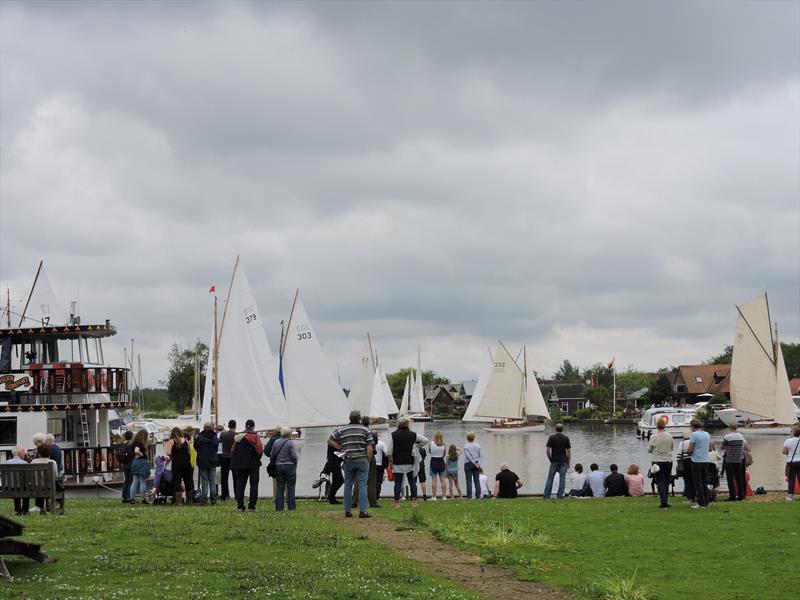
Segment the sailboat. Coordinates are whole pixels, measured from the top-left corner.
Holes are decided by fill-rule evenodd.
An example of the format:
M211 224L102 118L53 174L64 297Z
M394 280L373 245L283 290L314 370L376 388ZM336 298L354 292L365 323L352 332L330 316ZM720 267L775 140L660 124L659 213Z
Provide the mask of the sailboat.
M519 366L502 342L499 342L494 355L492 369L480 402L475 411L475 415L481 417L491 417L498 420L484 431L495 433L518 433L543 432L545 428L544 422L531 422L530 417L550 418L534 373L528 372L526 351L523 347L523 368Z
M387 413L391 417L398 414L399 410L389 385L387 377L383 369L380 365L378 369L380 373L381 385Z
M409 412L410 408L410 398L411 378L410 374L406 379L403 394L399 411L399 416L402 417L406 416Z
M426 412L424 402L425 400L421 366L421 350L418 346L418 363L417 368L413 382L413 386L410 398L410 417L412 421L419 422L428 422L433 421L432 416Z
M494 420L489 417L478 417L475 413L482 400L484 394L490 377L493 366L492 353L491 348L488 348L489 354L479 375L478 381L474 390L468 406L462 418L464 422L490 422Z
M371 427L375 429L388 428L387 421L388 421L387 402L383 391L380 372L376 367L370 338L368 333L360 357L357 373L348 399L352 410L359 410L362 415L370 418Z
M792 426L798 421L798 412L793 402L777 330L772 330L767 294L765 293L752 301L737 307L738 314L732 359L730 382L732 408L714 411L725 424L738 423L741 431L756 434L787 434Z
M297 290L286 327L281 339L279 379L287 406L288 420L292 427L307 427L332 426L347 422L349 410L347 399L329 367L318 338L304 305Z
M201 416L212 415L212 401L216 423L233 419L241 429L248 419L254 419L257 430L268 430L289 422L287 407L278 382L278 364L270 348L253 292L240 260L237 256L219 328L215 328L211 350L212 368L212 385L206 384L206 391L212 391L204 397ZM215 296L215 322L216 318L216 300Z

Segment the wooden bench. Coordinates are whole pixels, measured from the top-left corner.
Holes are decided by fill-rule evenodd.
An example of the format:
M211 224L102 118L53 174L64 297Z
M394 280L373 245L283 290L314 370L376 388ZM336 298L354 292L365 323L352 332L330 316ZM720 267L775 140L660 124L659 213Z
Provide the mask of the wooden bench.
M26 556L41 563L51 563L57 560L41 551L41 545L12 539L13 537L22 535L24 528L22 524L7 518L0 516L0 577L11 580L11 576L3 560L3 555L17 555Z
M63 485L57 486L57 482L62 481L56 475L51 464L0 464L0 499L29 498L44 498L49 501L51 512L58 501L59 513L63 515L65 502ZM56 487L61 487L60 491Z

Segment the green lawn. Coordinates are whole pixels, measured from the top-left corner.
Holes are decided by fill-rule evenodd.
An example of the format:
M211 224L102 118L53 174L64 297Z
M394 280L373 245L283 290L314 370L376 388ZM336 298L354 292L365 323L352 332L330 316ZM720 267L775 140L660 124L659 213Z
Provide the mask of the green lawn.
M479 553L486 562L512 567L525 578L577 590L587 598L655 598L659 600L716 599L785 599L797 595L796 574L800 545L800 502L744 503L713 502L707 510L692 510L678 498L672 499L673 508L661 511L653 498L635 498L547 501L536 499L427 502L414 512L409 508L380 512L414 527L430 531L439 540ZM609 594L615 583L633 588L630 594Z
M68 500L66 516L32 515L22 519L27 526L23 540L42 542L44 551L59 559L55 564L39 564L26 558L6 557L13 582L0 581L0 598L146 598L229 597L264 597L344 599L403 598L471 599L476 598L446 579L431 576L395 555L315 514L320 504L302 501L296 514L276 514L267 501L261 503L260 512L238 514L230 502L213 507L123 506L119 501ZM1 501L0 514L14 518L11 501Z

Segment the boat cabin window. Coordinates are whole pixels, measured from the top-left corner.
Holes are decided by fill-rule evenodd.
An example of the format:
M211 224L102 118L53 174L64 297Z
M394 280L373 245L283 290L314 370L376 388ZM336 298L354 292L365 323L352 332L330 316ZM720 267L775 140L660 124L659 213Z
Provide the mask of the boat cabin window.
M81 353L81 363L99 365L103 364L103 355L101 342L99 338L80 337L78 341L79 341Z
M686 421L686 415L682 414L674 414L673 417L673 422L674 424L678 424L685 423Z
M62 417L48 417L47 424L47 432L54 435L56 442L65 442L65 419Z
M29 340L22 343L22 354L21 361L22 365L39 364L51 364L59 362L59 357L58 346L55 340Z
M0 419L0 445L12 446L17 444L17 417L5 417Z

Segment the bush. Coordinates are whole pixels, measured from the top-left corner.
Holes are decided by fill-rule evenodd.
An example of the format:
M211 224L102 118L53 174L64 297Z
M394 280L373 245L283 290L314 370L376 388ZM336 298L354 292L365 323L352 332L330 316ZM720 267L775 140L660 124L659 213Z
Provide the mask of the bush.
M585 419L594 418L597 412L597 410L593 408L585 408L576 411L574 415L574 419Z

